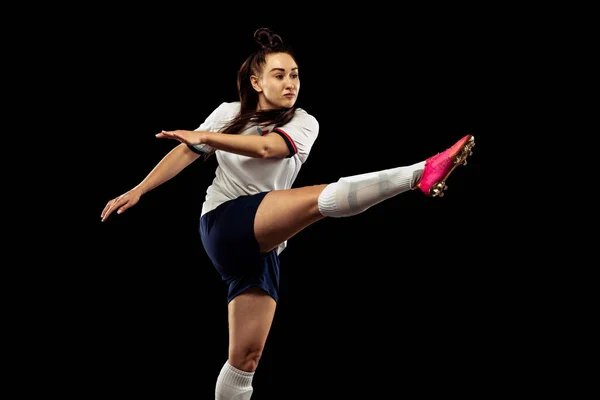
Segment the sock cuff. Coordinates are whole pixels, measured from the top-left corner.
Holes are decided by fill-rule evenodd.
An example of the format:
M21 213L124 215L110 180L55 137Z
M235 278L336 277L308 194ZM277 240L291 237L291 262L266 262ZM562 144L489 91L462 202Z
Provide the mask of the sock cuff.
M225 381L230 386L238 388L247 388L251 387L252 380L255 372L249 372L240 370L230 365L229 362L226 362L223 367L220 375L219 380Z
M398 188L411 188L413 187L413 183L415 176L414 174L401 173L393 176L391 179L395 186L393 187Z
M419 181L422 175L426 161L422 161L409 166L395 168L388 171L394 176L391 179L396 186L396 187L403 188L407 187L413 189Z
M337 193L336 187L338 183L331 183L323 190L318 199L318 208L322 215L327 216L334 216L339 214L339 208L336 197Z

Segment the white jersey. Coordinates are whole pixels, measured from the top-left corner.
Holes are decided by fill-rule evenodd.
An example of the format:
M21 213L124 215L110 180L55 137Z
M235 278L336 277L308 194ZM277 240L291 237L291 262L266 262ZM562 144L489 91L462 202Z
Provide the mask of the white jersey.
M266 191L285 189L291 188L303 164L307 159L313 144L318 136L319 127L318 120L302 109L298 108L292 120L285 125L274 129L273 125L267 126L253 126L239 133L245 135L264 135L273 131L279 134L286 142L290 151L289 156L280 158L263 159L250 157L219 150L215 152L218 163L215 176L211 185L207 188L205 200L202 206L201 216L225 202L243 195L251 195ZM240 102L224 102L216 108L196 130L218 132L240 112ZM287 241L279 245L278 254L286 247ZM202 145L192 147L198 152L202 151Z

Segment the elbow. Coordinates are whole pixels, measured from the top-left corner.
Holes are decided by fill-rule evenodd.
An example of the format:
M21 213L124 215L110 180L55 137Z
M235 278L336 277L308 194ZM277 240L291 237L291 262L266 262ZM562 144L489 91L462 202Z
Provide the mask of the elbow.
M272 157L272 153L269 148L268 146L262 146L258 151L256 157L257 158L265 159L270 158Z
M288 154L283 154L279 151L276 149L271 148L267 147L262 147L259 151L256 157L264 159L279 158L285 157Z
M275 158L280 158L284 157L288 155L287 151L288 151L287 147L283 147L278 145L278 143L274 143L270 140L265 140L258 149L256 157L264 159Z

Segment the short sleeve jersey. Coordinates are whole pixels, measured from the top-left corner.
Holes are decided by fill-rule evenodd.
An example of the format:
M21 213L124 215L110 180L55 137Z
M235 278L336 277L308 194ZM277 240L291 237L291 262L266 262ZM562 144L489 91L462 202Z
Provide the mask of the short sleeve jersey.
M292 120L284 126L276 127L272 126L251 126L239 134L246 135L263 135L274 132L280 135L285 140L290 153L285 157L264 159L245 156L219 150L215 152L218 164L212 184L207 188L205 200L202 206L201 216L210 211L224 202L245 195L257 194L261 192L291 188L302 166L306 161L319 132L319 124L315 117L309 114L305 110L298 108ZM214 110L196 130L218 132L240 112L240 102L224 102ZM189 146L195 151L200 152L201 146ZM285 243L280 246L279 252L285 248Z

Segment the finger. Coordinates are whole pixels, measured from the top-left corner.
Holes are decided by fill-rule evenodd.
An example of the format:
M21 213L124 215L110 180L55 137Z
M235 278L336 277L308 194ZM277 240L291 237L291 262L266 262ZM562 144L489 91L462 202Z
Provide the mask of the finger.
M171 137L175 136L174 132L172 131L167 131L163 130L155 136L160 137Z
M132 203L128 201L128 202L124 204L116 210L117 214L121 214L132 206L131 204Z
M166 138L179 141L179 142L184 143L185 141L185 140L180 138L175 135L171 134L167 135L160 133L155 136L158 138Z
M102 211L101 216L102 219L103 217L104 219L105 215L110 208L114 202L116 200L112 199L114 200L110 200Z
M187 143L188 140L186 138L180 131L173 131L169 132L165 132L170 137L183 143Z
M113 209L112 206L102 215L102 217L101 221L103 222L109 217L112 212Z
M123 205L123 203L120 199L119 201L115 201L107 211L102 220L103 221L105 221L112 213Z
M158 138L163 138L178 139L174 136L176 135L160 132L162 133L156 134L157 139Z

